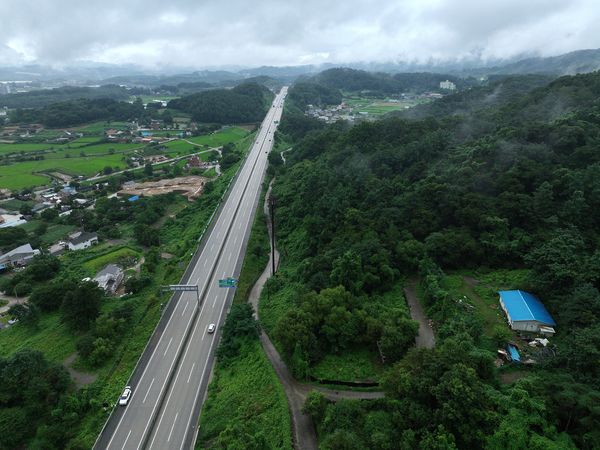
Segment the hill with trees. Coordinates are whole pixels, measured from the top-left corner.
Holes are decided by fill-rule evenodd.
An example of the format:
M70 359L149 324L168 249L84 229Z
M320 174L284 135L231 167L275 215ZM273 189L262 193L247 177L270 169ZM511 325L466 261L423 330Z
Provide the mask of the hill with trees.
M112 120L125 121L143 117L146 111L140 99L132 103L113 100L107 98L99 99L86 99L85 98L63 102L55 103L39 108L24 109L20 108L10 112L10 119L12 123L41 123L49 127L67 127L100 120Z
M474 78L463 78L452 75L426 72L406 73L398 73L394 74L379 72L370 72L345 67L343 68L335 68L326 70L312 77L308 81L334 89L351 92L366 92L370 94L389 95L396 95L402 93L420 93L440 90L439 83L448 80L453 82L459 90L479 84Z
M170 101L167 107L190 113L193 119L200 122L217 123L244 123L261 121L270 105L273 95L267 88L255 83L243 83L231 89L218 89L206 91Z
M600 49L587 49L585 50L579 50L560 55L547 57L537 57L527 58L499 66L479 70L489 74L539 74L562 75L574 75L580 73L589 73L600 69Z
M68 86L52 89L35 90L28 92L11 94L0 96L0 107L6 107L10 109L21 108L40 108L55 103L79 100L80 99L109 99L117 101L129 99L130 94L125 88L115 85L107 85L99 87L78 87Z
M313 129L307 121L301 135L285 137L294 144L286 165L278 168L274 189L279 247L284 257L280 272L268 283L269 299L261 305L261 319L297 377L303 377L326 355L340 353L360 344L375 351L392 347L399 350L386 360L385 399L367 402L345 401L331 404L317 394L310 397L305 408L316 424L323 448L398 448L491 449L510 448L595 449L600 441L600 414L595 406L600 400L600 291L599 215L592 213L600 207L600 154L597 150L600 134L600 72L557 79L546 86L515 92L481 110L481 101L463 101L464 113L411 120L392 118L351 126L341 123ZM544 359L512 384L501 383L493 363L495 355L484 341L485 325L477 315L464 313L444 282L446 271L485 267L497 270L519 269L527 274L526 286L541 297L558 324L553 358ZM389 306L385 299L399 281L419 274L426 308L436 327L436 349L409 349L414 330L404 311ZM484 123L471 120L484 114ZM281 131L291 116L284 115Z

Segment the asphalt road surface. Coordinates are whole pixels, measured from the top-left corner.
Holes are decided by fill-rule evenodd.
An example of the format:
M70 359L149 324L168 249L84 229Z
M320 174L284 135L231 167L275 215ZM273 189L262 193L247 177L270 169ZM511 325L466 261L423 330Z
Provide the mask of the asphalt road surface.
M267 165L267 156L273 145L274 133L281 116L286 87L276 97L262 124L255 141L204 244L198 257L192 260L187 284L197 284L200 292L200 305L194 292L184 292L173 298L174 305L156 343L148 348L146 362L138 367L139 375L132 377L133 393L128 405L120 408L112 415L95 447L101 449L180 449L193 447L197 430L198 417L207 387L222 324L229 307L234 290L218 287L219 278L238 277ZM207 332L208 325L213 323L218 326L214 335Z

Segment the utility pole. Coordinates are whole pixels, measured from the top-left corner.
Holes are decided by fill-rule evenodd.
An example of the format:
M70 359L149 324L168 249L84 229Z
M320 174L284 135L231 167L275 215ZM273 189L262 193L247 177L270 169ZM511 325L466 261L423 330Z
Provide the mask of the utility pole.
M271 249L272 271L272 277L275 273L275 265L276 267L275 258L275 230L274 211L275 199L272 192L269 197L269 207L271 227Z

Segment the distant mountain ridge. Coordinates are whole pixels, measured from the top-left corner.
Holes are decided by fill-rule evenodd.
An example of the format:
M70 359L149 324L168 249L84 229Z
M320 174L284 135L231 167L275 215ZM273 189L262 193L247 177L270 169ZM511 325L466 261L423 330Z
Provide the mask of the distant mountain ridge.
M59 85L114 84L121 84L150 86L186 82L204 81L213 84L262 76L267 76L283 82L289 82L301 76L310 76L332 68L345 67L373 72L400 73L424 72L449 74L460 77L483 76L498 74L548 74L557 76L591 72L600 69L600 49L585 49L571 52L556 56L517 58L484 61L477 58L449 61L438 61L432 60L424 63L405 61L373 62L327 63L317 65L277 66L264 66L252 68L240 68L195 70L188 68L167 67L156 69L149 69L133 65L122 65L100 64L86 62L80 65L58 68L36 64L20 66L0 66L0 81L21 80L55 82Z
M536 57L523 59L506 65L487 68L474 69L473 72L477 73L479 71L486 74L541 74L564 75L574 75L580 73L589 73L600 69L600 49L590 49L586 50L580 50L557 56L549 57Z

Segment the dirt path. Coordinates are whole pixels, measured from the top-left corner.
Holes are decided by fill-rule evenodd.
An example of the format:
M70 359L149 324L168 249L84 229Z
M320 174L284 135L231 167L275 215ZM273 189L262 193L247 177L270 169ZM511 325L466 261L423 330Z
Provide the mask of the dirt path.
M416 281L412 280L404 289L405 294L412 319L419 323L419 327L418 334L416 338L416 346L419 348L433 348L435 345L435 337L431 326L423 311L416 294Z
M260 332L260 342L275 371L283 386L287 398L292 420L294 447L299 450L318 450L318 442L314 425L310 417L302 413L302 408L308 394L314 390L321 392L326 398L332 401L337 401L343 399L368 399L383 398L384 392L378 392L338 391L315 386L297 381L292 375L265 331ZM271 275L272 260L271 256L267 265L250 292L248 300L253 306L257 320L258 318L258 302L265 283ZM268 199L271 191L272 181L265 198L263 212L268 215ZM279 252L275 248L275 267L279 267ZM269 225L269 234L272 232Z
M94 382L97 378L97 375L89 373L78 371L71 367L77 356L77 351L67 357L63 362L63 364L76 384L77 389L79 389Z
M7 313L11 306L15 305L16 304L23 304L27 303L28 299L28 296L20 297L9 296L2 293L0 293L0 299L8 302L7 304L1 307L0 308L0 314L4 314Z
M284 155L286 153L292 150L293 148L291 147L287 149L281 152L280 151L280 156L282 160L284 165L286 164L286 159Z

